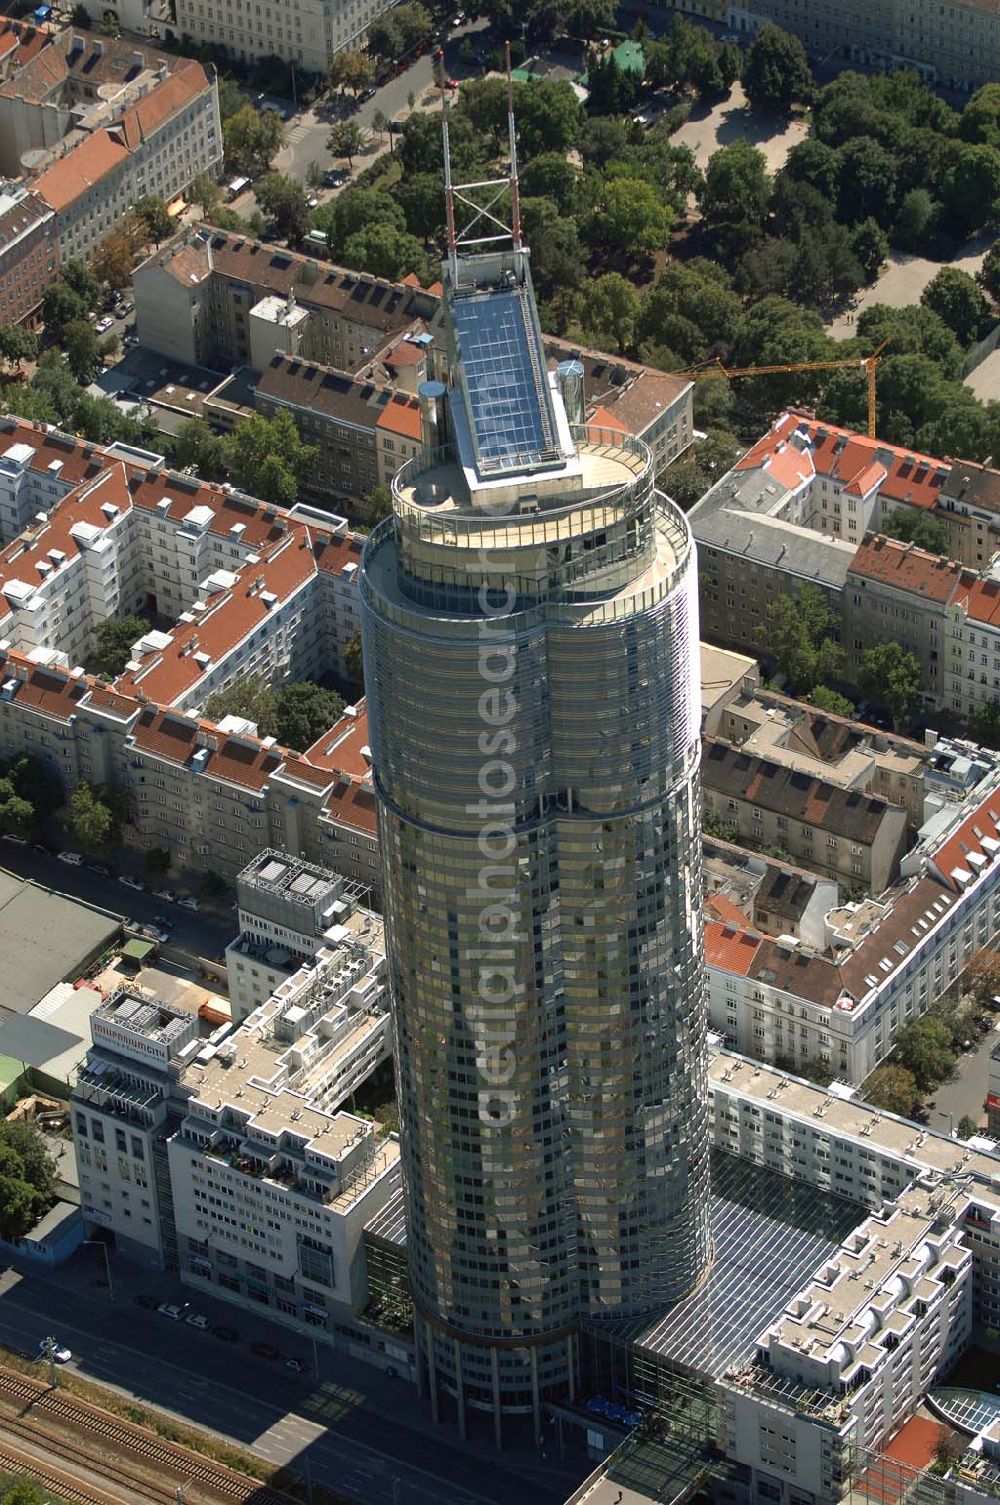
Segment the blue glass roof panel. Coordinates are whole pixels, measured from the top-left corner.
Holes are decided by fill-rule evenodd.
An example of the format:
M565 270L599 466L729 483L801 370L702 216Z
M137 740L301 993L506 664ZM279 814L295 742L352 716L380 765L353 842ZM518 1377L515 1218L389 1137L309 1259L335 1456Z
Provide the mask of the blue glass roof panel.
M455 299L453 316L472 419L477 455L484 469L514 468L556 457L554 427L541 360L532 358L532 345L535 335L525 297L520 289Z

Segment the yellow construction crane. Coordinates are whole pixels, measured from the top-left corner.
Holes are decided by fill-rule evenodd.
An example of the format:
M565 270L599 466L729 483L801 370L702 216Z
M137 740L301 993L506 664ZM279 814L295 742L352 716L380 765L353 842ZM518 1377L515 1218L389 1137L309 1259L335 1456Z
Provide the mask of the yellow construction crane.
M672 373L697 380L712 377L732 378L856 367L865 371L867 386L867 431L870 438L876 437L876 370L882 358L882 352L889 343L887 338L867 357L854 357L821 361L775 364L741 368L727 368L717 356L712 362L701 364Z

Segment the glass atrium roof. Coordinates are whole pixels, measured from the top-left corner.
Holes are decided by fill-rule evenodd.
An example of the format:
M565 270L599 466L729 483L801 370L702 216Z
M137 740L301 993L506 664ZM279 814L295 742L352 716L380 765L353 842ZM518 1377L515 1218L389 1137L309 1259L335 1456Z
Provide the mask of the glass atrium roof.
M452 312L474 434L477 458L483 471L524 469L559 457L547 383L529 291L523 287L456 297Z
M701 1376L721 1377L727 1369L754 1356L757 1339L867 1213L856 1204L717 1149L712 1154L711 1216L714 1257L709 1273L695 1292L675 1305L656 1323L640 1332L634 1324L625 1335L642 1350Z

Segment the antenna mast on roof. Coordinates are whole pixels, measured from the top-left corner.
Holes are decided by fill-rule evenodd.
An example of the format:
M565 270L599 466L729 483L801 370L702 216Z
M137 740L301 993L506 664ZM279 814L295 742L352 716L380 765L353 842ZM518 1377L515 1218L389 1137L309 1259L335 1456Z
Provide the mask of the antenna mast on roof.
M450 152L447 88L442 72L442 95L444 170L448 267L453 287L458 285L459 256L464 251L475 253L506 242L516 252L524 251L521 223L510 48L509 41L505 46L508 101L508 125L510 156L509 174L502 178L458 184L453 182ZM511 223L501 218L499 209L505 196L509 196ZM457 204L469 212L466 222L459 228L456 216Z

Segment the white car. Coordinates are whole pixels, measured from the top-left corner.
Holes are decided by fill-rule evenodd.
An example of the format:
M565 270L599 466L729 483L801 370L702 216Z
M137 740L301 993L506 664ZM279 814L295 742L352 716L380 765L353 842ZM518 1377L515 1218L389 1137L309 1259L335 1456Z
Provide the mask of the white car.
M170 938L169 934L165 931L154 925L148 924L143 924L140 928L142 933L146 938L165 944L169 942Z
M83 865L83 858L82 854L72 851L65 851L57 853L57 858L66 865L79 866Z
M133 890L141 892L145 891L145 884L139 879L128 874L124 874L119 877L119 882Z
M199 1312L194 1312L185 1317L185 1323L203 1331L208 1329L210 1324L208 1318Z
M177 902L178 895L173 891L168 889L162 889L153 891L153 896L166 902L172 903Z
M69 1362L72 1357L71 1350L61 1344L57 1344L51 1352L51 1356L56 1363L63 1364ZM39 1344L39 1356L44 1361L49 1355L49 1351L46 1344L46 1340L41 1340Z
M181 898L177 901L180 906L191 911L196 912L200 910L200 901L196 898L192 896Z
M182 1321L184 1317L184 1311L182 1307L176 1304L164 1303L160 1303L156 1309L158 1313L168 1317L173 1321L178 1322Z
M95 331L99 334L105 333L112 328L114 321L111 317L106 315L98 320Z

